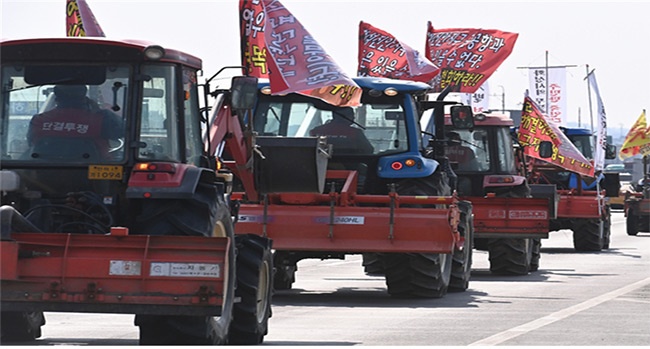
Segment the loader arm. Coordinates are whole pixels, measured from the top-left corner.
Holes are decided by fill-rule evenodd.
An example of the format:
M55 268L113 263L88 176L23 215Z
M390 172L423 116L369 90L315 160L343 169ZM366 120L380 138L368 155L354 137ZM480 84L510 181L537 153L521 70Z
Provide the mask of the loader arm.
M242 183L248 199L252 201L257 201L259 196L255 186L254 177L250 160L251 159L254 140L250 131L245 131L243 126L238 116L232 111L230 106L225 104L226 94L219 94L215 103L212 109L212 114L209 120L209 145L208 154L213 155L217 155L220 160ZM224 152L231 155L232 159L224 160L221 155L216 153L220 146L224 147Z

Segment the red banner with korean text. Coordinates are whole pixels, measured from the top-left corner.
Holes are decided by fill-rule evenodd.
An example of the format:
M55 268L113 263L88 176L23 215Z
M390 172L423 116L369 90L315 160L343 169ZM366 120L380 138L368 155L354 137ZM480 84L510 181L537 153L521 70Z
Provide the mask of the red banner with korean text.
M66 36L71 37L81 37L85 36L94 37L105 37L105 35L85 0L67 0L66 5Z
M241 51L241 56L242 64L245 68L248 76L260 78L269 78L267 66L267 51L265 42L264 31L266 20L266 16L262 2L262 0L241 0L239 5L240 25Z
M357 76L387 77L387 78L411 80L429 83L440 74L440 69L424 57L417 51L396 39L394 36L365 22L361 21L359 25L359 39L358 62Z
M298 93L320 99L330 104L338 106L359 106L362 90L336 63L293 15L277 0L262 0L264 8L266 20L264 31L267 57L267 66L272 94Z
M448 86L452 86L452 92L473 93L486 81L511 53L518 37L518 33L513 33L490 29L476 29L464 28L435 30L429 20L428 26L425 53L426 58L441 69L440 77L434 87L434 91L441 91Z
M525 96L518 136L519 143L524 147L524 154L531 157L547 162L584 176L594 177L594 168L590 161L586 159L560 129L558 125L548 122L543 114L529 96ZM553 155L549 158L543 158L539 156L539 144L543 141L549 141L553 143Z

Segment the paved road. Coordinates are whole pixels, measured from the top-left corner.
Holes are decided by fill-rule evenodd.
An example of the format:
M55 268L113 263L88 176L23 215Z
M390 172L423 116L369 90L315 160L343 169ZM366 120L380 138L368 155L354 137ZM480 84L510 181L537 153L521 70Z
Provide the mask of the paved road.
M489 274L487 253L475 250L472 277L469 290L462 293L452 293L441 299L413 300L393 299L387 295L383 278L363 275L359 256L350 256L344 260L315 261L309 260L300 262L294 289L275 293L273 304L273 315L264 345L288 346L301 345L480 345L572 345L650 345L650 234L641 234L635 237L626 236L623 213L614 211L613 218L611 249L598 253L577 253L573 251L571 231L552 232L550 238L543 241L540 271L526 276L504 277ZM114 315L46 313L48 323L43 329L43 337L36 344L137 345L137 330L130 315Z

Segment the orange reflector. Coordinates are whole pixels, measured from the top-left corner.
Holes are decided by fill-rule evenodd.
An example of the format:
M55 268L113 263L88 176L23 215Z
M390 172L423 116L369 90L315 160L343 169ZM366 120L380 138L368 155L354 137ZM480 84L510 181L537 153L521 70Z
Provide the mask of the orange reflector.
M416 161L412 159L408 159L405 161L405 165L408 167L412 167L416 165Z
M398 162L394 162L391 164L391 168L394 170L401 170L403 166L402 163Z

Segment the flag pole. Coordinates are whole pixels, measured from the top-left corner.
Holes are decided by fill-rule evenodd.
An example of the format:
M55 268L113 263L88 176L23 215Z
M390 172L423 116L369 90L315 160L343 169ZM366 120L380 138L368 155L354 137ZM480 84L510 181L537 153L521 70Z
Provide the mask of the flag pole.
M591 92L589 80L588 81L589 76L593 71L593 69L590 73L589 69L589 65L587 63L586 65L586 69L587 75L585 79L587 79L588 97L589 112L591 124L591 132L593 136L594 131L593 120L593 112L592 105Z
M547 84L546 83L545 93L546 91L545 100L545 114L548 115L549 101L549 93L548 78L549 74L548 72L549 68L548 63L548 50L546 50L545 53L545 76Z

